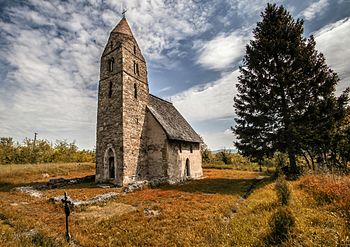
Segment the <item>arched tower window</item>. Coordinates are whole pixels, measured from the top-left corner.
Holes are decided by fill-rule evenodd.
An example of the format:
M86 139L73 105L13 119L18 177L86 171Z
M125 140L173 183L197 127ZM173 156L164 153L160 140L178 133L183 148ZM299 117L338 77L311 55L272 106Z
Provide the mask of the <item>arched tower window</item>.
M190 147L190 153L193 153L193 148L191 144Z
M110 99L112 95L112 85L113 87L112 82L111 80L109 83L109 87L108 96Z
M114 58L111 58L109 61L109 71L112 72L114 67Z
M138 62L137 64L134 60L134 74L135 74L139 76L139 69Z
M134 44L133 49L134 54L136 54L136 46Z
M139 77L139 67L137 62L136 65L136 73Z
M137 99L138 95L137 89L137 85L135 82L134 87L134 98Z

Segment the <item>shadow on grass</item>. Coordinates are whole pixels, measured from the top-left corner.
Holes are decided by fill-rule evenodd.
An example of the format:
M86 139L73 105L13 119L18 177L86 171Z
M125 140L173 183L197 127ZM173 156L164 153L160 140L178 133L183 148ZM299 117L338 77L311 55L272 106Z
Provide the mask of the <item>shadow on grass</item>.
M49 183L45 182L41 182L23 183L16 183L0 182L0 192L9 192L15 188L20 187L33 187L33 189L38 190L44 190L63 189L75 189L94 188L98 188L97 184L94 182L85 182L73 184L70 184L58 187L44 187Z
M165 185L160 187L160 189L169 190L176 190L186 192L195 193L199 192L200 193L213 194L236 195L240 195L242 196L251 190L264 186L268 183L271 183L273 180L270 176L259 181L254 178L250 179L233 179L223 178L207 179L187 181L182 184L178 185Z

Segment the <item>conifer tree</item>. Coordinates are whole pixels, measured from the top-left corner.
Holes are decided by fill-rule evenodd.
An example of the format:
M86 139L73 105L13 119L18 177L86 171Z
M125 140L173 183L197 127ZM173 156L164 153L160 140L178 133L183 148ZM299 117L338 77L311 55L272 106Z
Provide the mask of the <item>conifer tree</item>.
M246 47L246 54L243 59L243 64L240 68L240 74L237 85L238 93L234 100L234 105L237 116L235 119L236 125L233 129L237 137L236 146L243 155L253 157L258 159L265 155L269 156L276 151L284 152L288 154L291 173L297 173L296 155L301 153L306 142L305 137L315 130L315 121L321 121L319 111L330 102L336 102L335 87L339 79L336 74L326 65L324 56L315 49L316 42L312 36L308 39L303 38L303 21L299 19L295 21L283 6L279 6L268 4L262 15L262 21L258 23L253 33L254 37Z

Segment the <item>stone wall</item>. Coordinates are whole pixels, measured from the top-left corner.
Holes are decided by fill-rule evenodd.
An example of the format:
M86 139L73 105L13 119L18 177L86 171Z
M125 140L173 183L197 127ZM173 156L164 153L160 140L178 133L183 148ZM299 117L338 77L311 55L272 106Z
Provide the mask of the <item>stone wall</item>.
M148 98L149 92L147 78L146 64L142 56L134 39L130 39L122 44L123 68L123 134L124 156L124 176L123 185L139 179L145 178L147 171L147 165L146 148L147 142L145 130L145 123L146 107L148 103Z
M168 165L169 183L177 183L185 180L189 178L191 179L195 179L199 178L203 175L202 170L202 163L201 154L200 150L199 143L194 143L178 141L169 141L168 146ZM187 158L189 161L189 165L190 169L189 173L189 177L186 177L186 162Z
M197 178L202 176L201 155L198 143L181 142L168 140L165 132L159 123L147 109L149 98L149 93L146 62L135 39L130 35L112 32L107 43L101 58L98 99L96 151L96 182L111 182L122 186L137 180L149 179L166 180L171 183L179 182L189 178ZM108 169L112 158L116 169ZM189 171L186 170L186 162L187 158L189 162Z
M159 179L167 179L167 165L168 161L167 150L167 137L162 127L150 112L148 111L146 115L147 123L147 140L148 174L148 180Z
M111 33L101 58L98 102L96 152L96 182L112 182L119 185L123 185L135 180L137 176L142 177L146 177L146 154L145 126L145 113L149 95L148 88L146 63L134 38L131 36L118 33ZM115 174L112 180L108 164L111 154L114 154Z
M98 95L98 103L96 141L96 182L102 182L107 181L120 184L123 176L123 166L122 127L122 59L120 47L113 47L101 57L99 90ZM115 155L115 179L111 179L107 165L107 152L110 147ZM114 60L113 72L109 70L109 61L113 58Z

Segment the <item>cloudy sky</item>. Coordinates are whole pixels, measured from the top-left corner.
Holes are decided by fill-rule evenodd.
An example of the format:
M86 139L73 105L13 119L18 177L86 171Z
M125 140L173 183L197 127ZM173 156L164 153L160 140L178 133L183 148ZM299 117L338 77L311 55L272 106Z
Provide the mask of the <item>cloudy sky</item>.
M295 18L305 19L305 36L315 35L318 50L325 54L327 62L339 75L341 79L337 89L339 94L350 82L350 0L280 0L276 1L254 0L82 0L26 0L0 0L0 137L9 136L20 141L26 137L33 138L34 132L38 132L38 138L51 140L60 139L75 140L80 148L91 149L95 147L95 133L97 98L97 85L99 78L99 59L110 32L121 18L121 9L128 9L126 16L136 38L147 60L150 89L151 93L171 101L204 139L211 149L233 148L233 135L229 129L234 123L233 97L236 92L235 87L239 73L238 69L245 51L245 46L252 36L252 32L267 2L283 4Z

